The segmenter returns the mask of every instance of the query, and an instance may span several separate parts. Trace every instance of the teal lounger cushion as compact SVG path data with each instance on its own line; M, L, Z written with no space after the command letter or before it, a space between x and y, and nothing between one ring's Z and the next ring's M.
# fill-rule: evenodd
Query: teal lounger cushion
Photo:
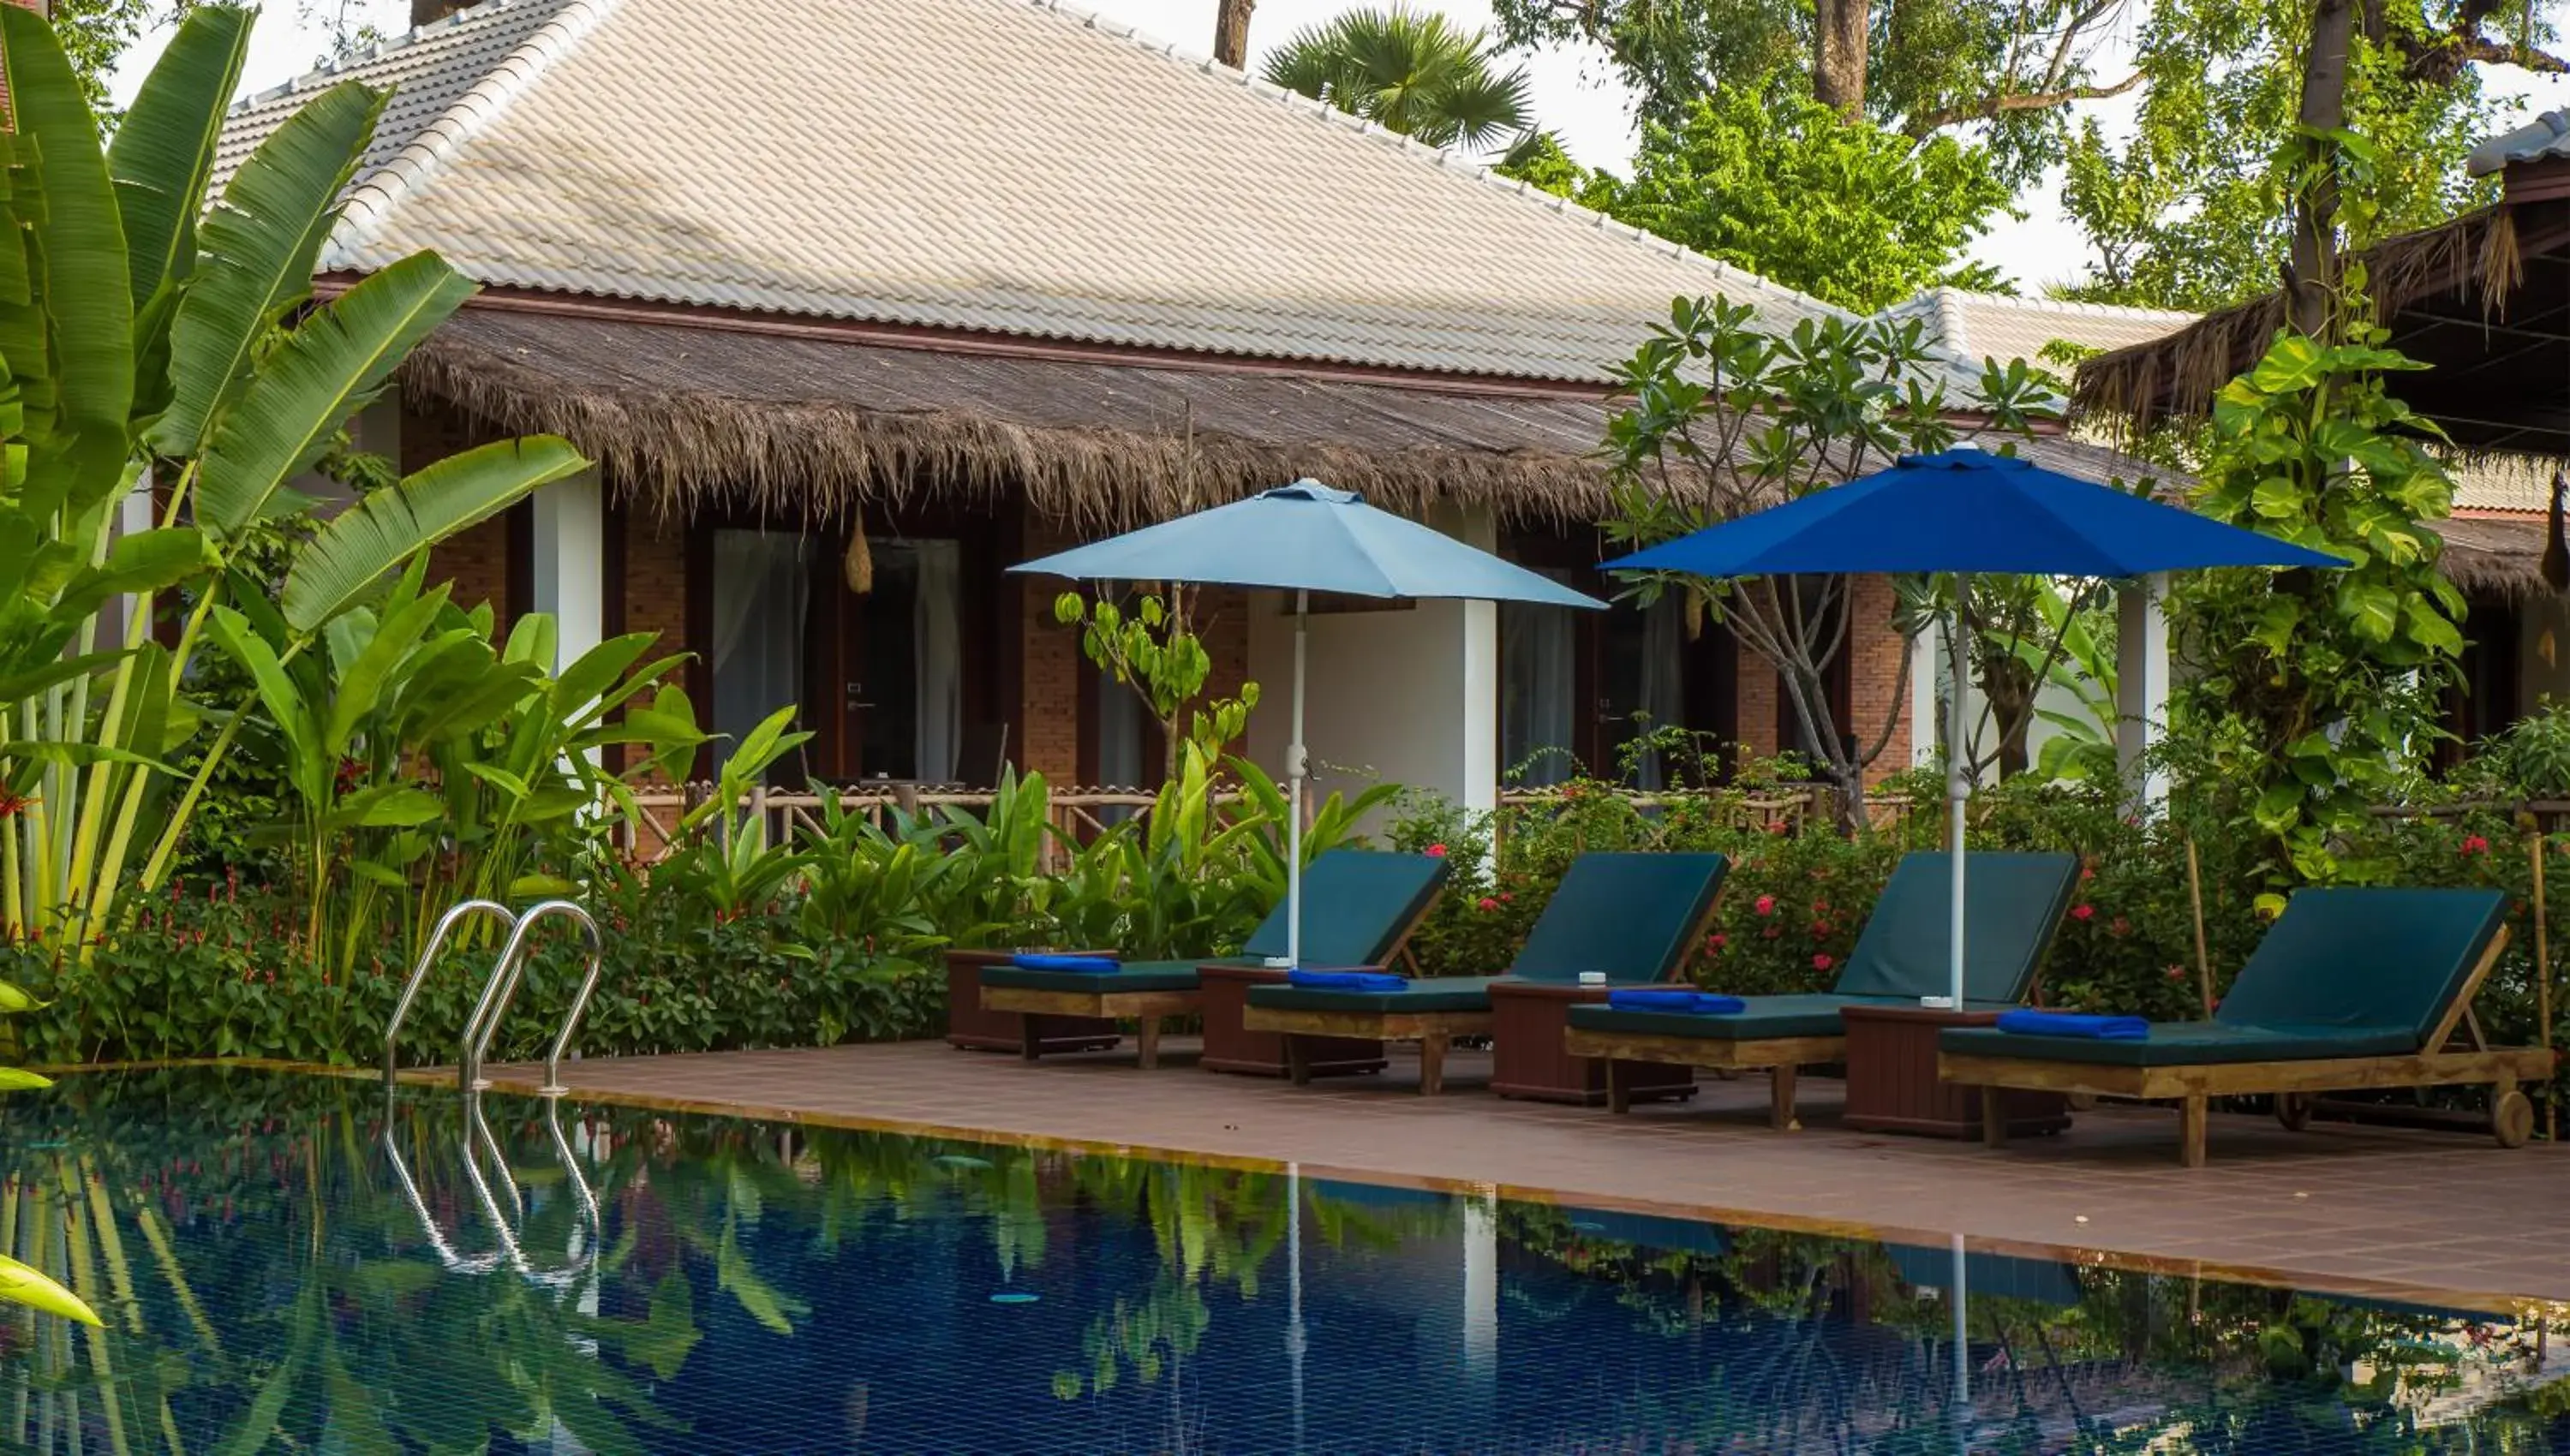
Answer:
M1575 858L1509 968L1509 979L1575 984L1582 972L1601 972L1610 983L1645 984L1667 979L1683 961L1695 931L1707 918L1729 862L1719 854L1591 853ZM1248 1000L1251 1007L1379 1014L1488 1011L1490 977L1439 977L1421 980L1403 991L1377 992L1282 986L1252 986Z
M1198 961L1124 962L1115 972L1101 973L1034 969L1007 965L988 966L981 971L981 984L986 987L1096 994L1146 992L1191 991L1199 988Z
M1610 984L1647 984L1667 980L1681 964L1710 913L1729 863L1719 853L1584 853L1574 860L1506 971L1515 978L1554 983L1576 983L1582 973L1601 972Z
M1307 868L1304 878L1304 960L1319 965L1371 965L1385 960L1442 886L1448 870L1443 859L1423 855L1343 850L1322 854ZM1113 974L1034 970L1004 965L984 968L980 983L991 987L1103 994L1197 990L1199 963L1259 965L1286 952L1286 907L1280 903L1247 939L1239 956L1211 960L1128 962Z
M2155 1066L2399 1055L2419 1051L2459 995L2475 966L2504 926L2507 896L2496 890L2315 889L2295 894L2209 1021L2155 1024L2143 1041L2100 1041L1960 1028L1939 1033L1941 1051L2098 1065Z
M1916 998L1852 997L1827 993L1743 997L1748 1009L1737 1014L1694 1014L1624 1010L1605 1005L1579 1005L1568 1008L1567 1021L1572 1028L1609 1033L1685 1037L1711 1041L1744 1041L1841 1035L1845 1031L1839 1011L1848 1004L1888 1004L1916 1006Z
M2067 854L1971 853L1966 857L1966 1000L2007 1005L2021 1004L2031 990L2039 967L2068 907L2079 869L2076 857ZM1904 855L1877 902L1833 991L1841 995L1916 998L1949 993L1950 857L1940 852Z
M1489 988L1496 977L1438 977L1413 980L1411 988L1398 991L1343 990L1257 984L1248 990L1248 1005L1268 1009L1364 1013L1382 1015L1434 1012L1473 1012L1491 1010Z
M1441 856L1338 849L1319 856L1307 867L1302 878L1303 911L1301 959L1305 965L1334 967L1376 965L1385 962L1442 887L1449 868ZM1241 958L1254 964L1288 954L1288 907L1281 901L1241 946Z
M1939 1033L1939 1049L1946 1052L2119 1067L2149 1067L2397 1055L2416 1050L2417 1039L2398 1027L2369 1029L2323 1026L2253 1026L2218 1021L2157 1023L2146 1040L2123 1040L2027 1035L1986 1028L1952 1028Z

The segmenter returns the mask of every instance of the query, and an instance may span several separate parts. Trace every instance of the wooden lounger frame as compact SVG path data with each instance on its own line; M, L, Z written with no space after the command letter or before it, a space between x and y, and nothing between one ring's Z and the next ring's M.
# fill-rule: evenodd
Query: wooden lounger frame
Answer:
M2489 1084L2492 1088L2492 1132L2502 1147L2520 1147L2531 1135L2532 1107L2519 1084L2549 1079L2555 1055L2546 1048L2489 1048L2472 1005L2507 944L2507 934L2500 930L2425 1043L2427 1051L2383 1056L2151 1066L2130 1066L1939 1052L1939 1077L1950 1083L1981 1088L1984 1142L1993 1148L2006 1142L2005 1122L1998 1112L2001 1089L2012 1088L2178 1102L2181 1119L2180 1157L2187 1168L2206 1164L2210 1098L2229 1095L2274 1094L2280 1121L2297 1130L2308 1120L2310 1094L2356 1089Z
M1606 1059L1608 1109L1617 1114L1629 1112L1631 1098L1618 1064L1638 1062L1727 1070L1768 1070L1771 1075L1771 1125L1780 1131L1800 1128L1796 1112L1797 1077L1799 1066L1842 1061L1846 1051L1845 1034L1740 1040L1594 1030L1575 1026L1566 1029L1564 1050L1571 1055Z
M1190 1015L1202 1010L1203 990L1111 991L1076 991L987 986L981 989L981 1005L987 1010L1035 1015L1058 1015L1129 1019L1136 1023L1135 1038L1138 1066L1146 1070L1157 1068L1162 1017ZM1395 964L1412 961L1409 942L1438 898L1433 894L1422 908L1401 929L1384 963ZM1022 1039L1022 1057L1029 1061L1039 1060L1041 1052L1030 1022L1030 1034Z

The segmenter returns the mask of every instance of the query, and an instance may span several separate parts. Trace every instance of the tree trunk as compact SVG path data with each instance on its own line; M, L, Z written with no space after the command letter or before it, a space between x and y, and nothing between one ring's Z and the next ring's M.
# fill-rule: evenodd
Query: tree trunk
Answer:
M1213 57L1219 64L1236 69L1245 69L1250 21L1256 0L1217 0L1217 12L1213 45Z
M1852 122L1861 118L1866 98L1868 61L1869 0L1817 0L1813 78L1815 98Z
M2308 336L2321 337L2331 326L2337 277L2336 213L2339 197L2335 143L2312 139L2308 155L2313 159L2311 175L2296 190L2291 251L2287 277L2291 327ZM2355 10L2352 0L2315 0L2313 26L2303 66L2303 89L2298 120L2306 134L2343 129L2350 53Z

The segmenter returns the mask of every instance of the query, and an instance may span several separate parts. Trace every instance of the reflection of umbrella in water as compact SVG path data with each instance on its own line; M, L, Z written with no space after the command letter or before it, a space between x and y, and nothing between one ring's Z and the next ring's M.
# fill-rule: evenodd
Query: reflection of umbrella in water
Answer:
M1306 627L1312 592L1376 599L1452 599L1509 601L1595 609L1604 604L1428 527L1365 505L1360 497L1305 480L1243 500L1011 567L1009 571L1087 580L1191 583L1293 591L1295 600L1294 684L1288 753L1288 965L1300 963L1303 791L1308 771L1304 742Z
M2039 468L2026 461L1964 447L1931 455L1904 457L1892 469L1603 563L1606 569L1667 570L1714 578L1808 574L1956 574L1951 634L1956 672L1949 710L1948 773L1951 904L1949 926L1950 1005L1965 999L1963 812L1971 785L1964 701L1969 575L1975 573L2129 579L2171 570L2223 566L2336 567L2347 561L2149 500Z

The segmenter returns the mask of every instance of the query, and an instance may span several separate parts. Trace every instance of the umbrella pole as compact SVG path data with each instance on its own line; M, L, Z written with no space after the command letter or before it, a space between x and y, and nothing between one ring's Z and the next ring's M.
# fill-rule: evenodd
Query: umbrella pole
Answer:
M1965 909L1966 905L1965 808L1970 790L1970 756L1965 746L1966 724L1965 698L1968 679L1968 574L1956 572L1953 612L1949 637L1954 659L1949 665L1947 847L1950 865L1949 939L1949 1006L1959 1012L1965 1004Z
M1304 740L1308 591L1296 591L1291 740L1288 751L1289 822L1288 831L1288 937L1287 960L1289 968L1300 966L1302 839L1306 769Z

